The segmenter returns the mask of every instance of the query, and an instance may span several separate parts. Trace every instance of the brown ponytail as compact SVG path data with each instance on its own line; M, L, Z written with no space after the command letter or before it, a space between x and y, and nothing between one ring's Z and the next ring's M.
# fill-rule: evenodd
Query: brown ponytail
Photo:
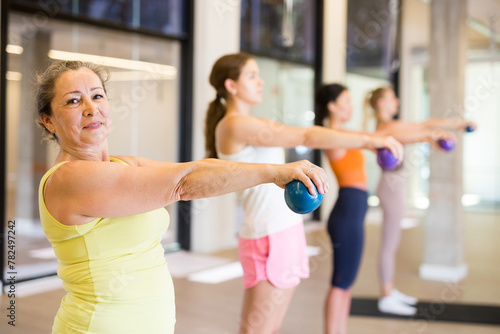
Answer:
M216 140L215 135L215 129L219 121L224 117L226 110L226 106L222 103L221 99L218 94L217 97L209 104L206 117L205 126L205 140L206 158L217 158L217 153L215 147Z
M250 55L245 53L237 53L223 56L216 61L212 69L209 79L210 84L216 89L216 97L209 105L207 111L205 123L205 142L206 158L217 158L215 131L217 124L224 116L226 112L226 104L229 94L225 87L225 80L227 79L238 80L242 69L248 60L254 58Z

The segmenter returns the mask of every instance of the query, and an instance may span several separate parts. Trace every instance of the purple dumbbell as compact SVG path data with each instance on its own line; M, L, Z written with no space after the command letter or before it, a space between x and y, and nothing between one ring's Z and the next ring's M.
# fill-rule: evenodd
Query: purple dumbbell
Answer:
M444 150L448 152L454 149L454 148L456 144L454 140L452 139L439 139L438 141L438 145Z
M390 150L386 148L382 148L377 150L377 162L381 167L384 170L390 170L394 169L397 165L398 161L394 156Z

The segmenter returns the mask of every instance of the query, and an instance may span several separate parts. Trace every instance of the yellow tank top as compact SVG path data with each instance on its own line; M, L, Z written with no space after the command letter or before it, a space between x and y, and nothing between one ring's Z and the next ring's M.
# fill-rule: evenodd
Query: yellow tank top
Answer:
M39 204L40 216L43 229L54 250L58 260L58 276L63 280L63 286L67 293L63 298L54 321L52 333L156 333L160 334L173 333L175 320L175 309L173 285L164 256L164 250L161 243L162 237L168 228L169 220L168 212L164 208L137 215L119 218L97 218L85 224L72 226L65 225L59 222L48 212L44 198L44 189L47 179L65 162L61 162L49 170L42 178L39 189ZM126 163L112 157L111 162Z

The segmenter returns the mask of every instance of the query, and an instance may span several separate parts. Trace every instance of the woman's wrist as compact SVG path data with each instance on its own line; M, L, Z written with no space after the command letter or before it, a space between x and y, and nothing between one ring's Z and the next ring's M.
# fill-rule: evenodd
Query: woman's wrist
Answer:
M364 136L363 134L364 147L368 149L374 149L375 147L375 143L374 138L370 136L365 134Z
M262 181L265 183L276 183L279 178L279 173L277 168L278 166L277 165L269 164L263 164L262 173Z
M439 137L439 132L437 131L431 131L433 130L429 131L429 133L427 137L428 137L428 141L433 142L437 141L438 140L440 136Z

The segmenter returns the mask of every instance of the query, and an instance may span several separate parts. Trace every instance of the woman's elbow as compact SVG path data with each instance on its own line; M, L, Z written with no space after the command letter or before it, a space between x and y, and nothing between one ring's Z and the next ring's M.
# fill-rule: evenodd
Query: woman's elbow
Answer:
M182 179L174 193L174 197L176 201L186 201L198 199L212 196L216 189L212 189L209 185L197 178L186 177Z
M190 187L188 177L185 177L180 180L175 189L172 195L173 202L174 201L188 201L194 199L195 199L194 192L192 191L192 187Z

